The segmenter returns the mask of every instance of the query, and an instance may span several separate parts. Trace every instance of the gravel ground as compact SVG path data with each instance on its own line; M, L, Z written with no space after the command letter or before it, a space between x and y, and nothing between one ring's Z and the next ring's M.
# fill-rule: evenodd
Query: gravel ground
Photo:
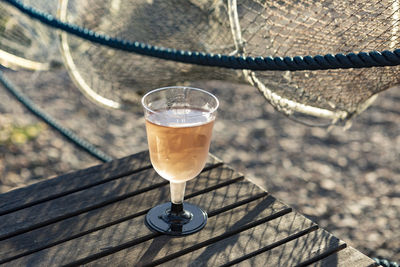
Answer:
M346 131L337 126L328 132L324 129L305 126L290 120L274 110L253 87L214 81L206 81L191 84L215 93L221 101L218 119L215 126L211 152L241 172L274 195L310 218L332 233L369 256L382 256L394 261L400 262L400 104L400 88L394 88L383 93L370 108L354 120L352 127ZM6 71L6 76L17 85L40 107L76 133L113 157L118 158L147 149L144 125L140 105L129 112L107 110L91 103L74 87L65 71L61 69L54 73L34 74L22 71ZM68 142L28 112L0 86L0 166L0 193L60 174L101 163Z

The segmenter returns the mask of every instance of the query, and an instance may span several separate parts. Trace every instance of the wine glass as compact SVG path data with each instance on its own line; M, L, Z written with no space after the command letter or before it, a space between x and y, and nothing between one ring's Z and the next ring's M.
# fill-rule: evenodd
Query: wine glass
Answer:
M183 202L186 182L196 177L204 168L208 155L214 121L219 102L215 96L201 89L181 86L158 88L143 96L142 103L144 109L146 125L146 130L151 162L156 172L162 177L170 181L171 202L161 204L151 209L146 216L146 223L149 228L162 233L178 236L187 235L201 230L207 222L207 213L197 206Z

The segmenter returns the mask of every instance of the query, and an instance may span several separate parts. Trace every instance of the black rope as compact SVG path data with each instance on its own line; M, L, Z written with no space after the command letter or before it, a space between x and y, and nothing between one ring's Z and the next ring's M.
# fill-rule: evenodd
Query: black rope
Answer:
M282 71L287 70L293 71L302 70L312 70L335 69L362 68L400 65L400 48L393 51L386 50L381 52L376 51L344 54L333 54L299 57L301 56L289 57L267 57L233 56L200 52L187 51L155 46L139 42L134 42L101 34L80 26L60 21L50 14L39 11L32 7L24 4L17 0L1 0L8 3L18 9L32 18L36 19L49 26L64 31L92 42L110 47L116 49L157 58L192 64L237 69Z
M376 257L378 258L373 258L377 263L378 264L384 267L399 267L399 265L395 262L388 261L388 260L381 257Z
M110 162L113 158L100 150L90 143L82 139L73 132L63 126L59 123L53 118L47 114L38 107L26 96L15 87L11 82L7 80L2 71L0 69L0 82L7 90L10 93L21 103L30 111L35 115L60 133L66 138L78 147L82 149L88 153L92 156L104 162Z

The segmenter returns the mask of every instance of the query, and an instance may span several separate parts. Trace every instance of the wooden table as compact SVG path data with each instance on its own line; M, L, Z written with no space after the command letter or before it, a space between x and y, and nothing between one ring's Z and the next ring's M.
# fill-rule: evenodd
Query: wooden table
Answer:
M186 200L202 207L208 212L209 218L206 227L199 232L185 237L175 238L152 232L144 224L145 213L152 207L169 200L169 189L168 182L157 175L150 165L148 152L142 152L131 156L48 180L0 195L0 263L10 266L52 266L85 264L91 266L135 266L163 264L169 266L214 266L227 265L254 266L375 266L374 261L319 227L314 223L254 185L215 157L210 156L206 167L199 177L187 183Z

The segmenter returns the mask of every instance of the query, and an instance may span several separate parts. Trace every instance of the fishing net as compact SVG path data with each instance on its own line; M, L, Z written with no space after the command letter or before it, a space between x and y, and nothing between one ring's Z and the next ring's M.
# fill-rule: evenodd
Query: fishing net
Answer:
M234 55L284 57L392 50L399 47L399 19L400 13L398 0L318 1L302 0L294 1L284 0L280 1L234 0L175 0L167 1L145 0L124 1L118 0L61 0L57 3L53 1L23 1L38 9L49 13L63 21L79 25L99 33L163 47L219 54ZM113 108L128 108L132 105L137 105L141 94L153 88L199 80L217 79L252 84L278 110L289 116L302 119L321 118L334 122L348 120L366 108L378 93L399 83L399 66L394 66L353 69L339 69L292 71L260 71L238 70L181 63L144 56L109 48L66 33L46 27L24 15L7 4L0 3L1 36L0 49L22 58L45 64L48 69L57 64L54 49L59 47L64 65L80 90L96 103Z
M22 68L37 71L43 71L51 69L51 62L57 53L57 43L56 32L42 24L38 21L34 20L29 17L24 15L13 7L4 3L0 3L0 64L6 67L14 69ZM25 1L26 4L32 5L45 12L51 12L57 9L57 3L54 1Z

